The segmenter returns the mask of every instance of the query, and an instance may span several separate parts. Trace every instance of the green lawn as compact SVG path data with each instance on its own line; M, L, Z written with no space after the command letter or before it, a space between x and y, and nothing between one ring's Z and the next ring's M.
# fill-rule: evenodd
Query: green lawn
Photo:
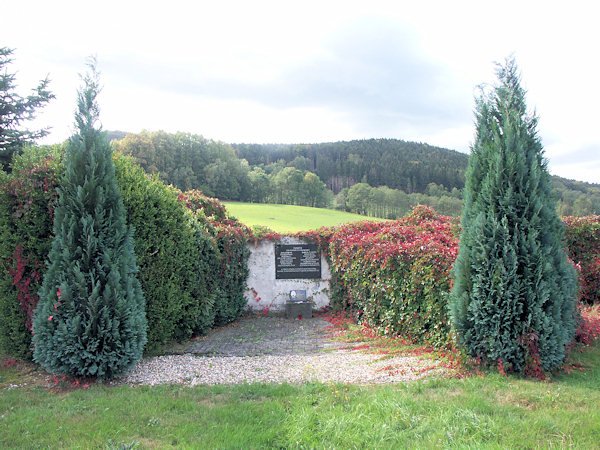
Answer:
M224 202L229 213L248 226L260 225L265 226L279 233L292 233L317 229L323 226L329 227L345 223L367 220L383 221L381 219L368 217L336 210L289 205L229 202Z
M171 446L202 448L536 448L600 448L600 346L597 341L594 346L573 355L586 369L557 374L551 381L543 382L491 375L377 386L368 386L310 383L299 385L258 384L186 387L177 385L152 387L140 387L93 385L88 389L49 389L39 382L32 381L31 367L21 364L0 369L0 448L162 448ZM7 388L11 384L25 381L27 386Z

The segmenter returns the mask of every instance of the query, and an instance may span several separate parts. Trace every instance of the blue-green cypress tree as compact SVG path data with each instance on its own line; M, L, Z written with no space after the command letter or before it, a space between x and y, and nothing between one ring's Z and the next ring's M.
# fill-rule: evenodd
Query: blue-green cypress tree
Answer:
M497 68L498 81L492 89L484 90L476 105L476 137L471 149L467 172L459 254L454 269L455 279L450 302L451 316L460 342L473 357L480 357L485 364L496 365L501 361L505 369L517 371L550 370L560 365L566 357L566 348L574 336L577 281L575 270L568 260L562 243L564 226L557 214L542 144L536 130L538 117L527 112L525 97L515 61L511 58Z
M131 231L127 226L124 206L116 180L110 144L96 125L99 113L97 98L99 92L98 75L92 61L90 73L83 78L84 86L78 93L78 108L75 116L78 133L68 141L65 172L60 184L58 205L55 211L54 232L55 236L49 257L49 265L43 281L33 323L34 360L52 372L81 376L93 376L106 379L117 376L130 368L141 356L146 340L146 324L144 296L136 276L137 268Z

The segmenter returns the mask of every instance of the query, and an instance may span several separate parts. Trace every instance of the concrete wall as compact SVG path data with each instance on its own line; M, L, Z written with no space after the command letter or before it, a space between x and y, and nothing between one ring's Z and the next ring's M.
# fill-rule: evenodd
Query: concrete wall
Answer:
M275 278L275 242L265 240L259 243L258 248L252 244L248 245L251 253L248 263L250 272L247 282L246 297L248 301L248 310L255 312L280 312L285 311L285 303L289 298L290 290L301 289L306 290L307 299L313 302L313 309L319 309L329 304L329 280L331 276L328 264L323 255L321 255L321 280L305 279L298 279L284 280ZM282 237L280 244L294 244L307 243L296 238Z

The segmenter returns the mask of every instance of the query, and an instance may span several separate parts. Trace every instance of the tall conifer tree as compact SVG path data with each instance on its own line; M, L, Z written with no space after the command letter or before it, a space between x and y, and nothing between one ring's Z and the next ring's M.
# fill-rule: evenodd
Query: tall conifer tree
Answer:
M144 297L136 276L137 268L131 232L126 225L125 211L117 183L110 144L96 125L99 114L97 96L99 92L98 73L92 60L89 73L83 78L84 86L78 93L78 107L75 116L78 133L71 138L67 146L66 169L59 190L59 202L55 212L54 232L55 236L49 258L49 267L43 282L33 324L34 359L50 371L78 376L114 377L129 369L141 356L146 340L146 322Z
M550 371L565 360L567 346L573 338L575 326L574 308L577 288L576 274L563 248L563 225L557 214L542 144L536 132L537 117L526 112L525 94L514 59L508 59L497 70L498 82L492 89L482 94L476 105L476 138L471 150L467 172L459 254L455 266L455 280L450 303L452 319L460 342L472 356L481 358L487 364L495 365L502 361L503 366L518 372L542 368Z

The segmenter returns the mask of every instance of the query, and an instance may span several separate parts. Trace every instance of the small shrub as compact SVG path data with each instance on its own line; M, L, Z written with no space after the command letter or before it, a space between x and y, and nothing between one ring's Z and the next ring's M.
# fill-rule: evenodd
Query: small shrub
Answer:
M202 211L202 220L207 219L211 221L220 223L226 221L228 218L225 206L217 199L206 196L200 190L190 190L180 195L179 199L192 211L197 215Z

